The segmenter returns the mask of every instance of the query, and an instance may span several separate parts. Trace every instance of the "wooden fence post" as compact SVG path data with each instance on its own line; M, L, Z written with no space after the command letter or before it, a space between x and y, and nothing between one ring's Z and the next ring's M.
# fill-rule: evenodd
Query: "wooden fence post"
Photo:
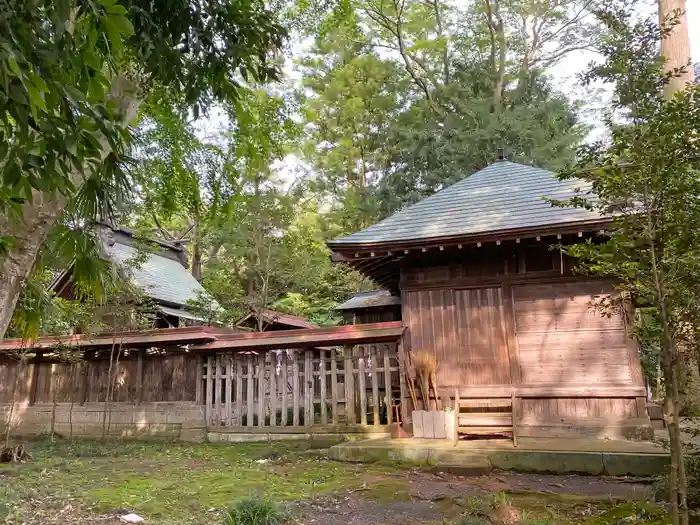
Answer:
M367 400L365 380L366 376L365 360L364 356L365 346L360 346L360 355L358 361L358 385L360 397L360 422L363 426L367 425Z
M195 389L196 387L195 397L196 403L200 405L204 404L203 386L204 368L204 360L202 354L198 354L195 356L196 364L196 382Z
M328 423L327 416L327 395L326 380L327 382L325 361L326 357L326 350L320 350L319 374L320 380L320 389L321 407L320 405L321 423L322 425L326 425Z
M353 345L345 345L344 350L344 358L345 394L345 403L346 423L354 424L356 423L355 412L354 386L353 369L354 369L352 357Z
M384 364L385 386L385 400L387 415L387 422L390 426L393 422L392 407L392 392L391 373L390 366L389 345L384 345Z
M246 355L247 371L247 388L246 411L246 427L254 427L254 412L253 408L254 400L253 366L253 357L250 353Z
M243 411L243 384L242 361L241 354L235 354L236 372L236 413L235 424L242 427L243 421L242 417Z
M378 426L380 425L380 413L379 408L380 404L379 397L379 390L378 363L379 355L378 348L375 344L370 347L371 371L372 392L373 414L373 425ZM372 349L374 350L372 355Z
M38 351L37 350L35 358L32 363L31 378L30 392L29 399L29 404L33 406L36 402L38 384L39 370L42 359L45 352Z
M408 396L406 381L405 352L403 342L401 339L397 344L398 360L398 371L399 377L401 404L401 422L407 422L411 421L411 417L409 413L407 396Z
M293 426L299 426L299 398L300 394L299 389L299 368L296 350L293 350L292 357L293 386Z
M277 411L277 383L278 379L277 374L277 354L271 352L270 355L271 360L270 369L270 418L270 426L274 427L277 426L277 419L276 415Z
M225 425L230 426L232 423L232 395L233 393L232 388L233 368L232 355L226 354L226 369L225 388L224 392L225 398Z
M258 426L261 427L265 426L265 352L261 352L258 356L258 406L257 410L258 418Z
M212 424L213 417L212 408L212 404L214 395L213 388L213 378L214 356L209 355L207 359L206 389L206 422L208 426Z
M136 357L137 361L136 374L136 404L141 406L143 399L143 363L145 350L141 349L136 350L137 355ZM197 366L198 370L197 374L198 378L197 384L198 388L197 396L201 396L201 369L198 362Z
M282 356L281 383L281 425L286 427L289 423L288 418L288 396L289 392L288 383L288 356L285 350Z
M332 411L331 417L333 426L339 424L338 409L338 395L337 358L337 350L334 348L329 351L331 358L331 395L332 403L331 407Z
M313 375L311 354L312 350L306 349L304 352L304 410L305 413L304 420L304 426L312 426L314 422L313 397L314 390L313 387Z
M213 412L214 417L212 424L218 427L221 423L221 377L222 357L222 353L217 353L214 362L214 389Z

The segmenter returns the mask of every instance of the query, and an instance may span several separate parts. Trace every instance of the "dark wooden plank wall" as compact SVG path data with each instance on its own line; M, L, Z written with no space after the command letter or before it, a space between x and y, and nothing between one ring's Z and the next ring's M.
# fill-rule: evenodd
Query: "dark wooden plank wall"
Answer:
M13 397L15 402L20 403L30 401L32 377L34 372L34 365L25 361L23 362L11 359L0 359L0 403L13 403Z
M348 314L348 321L354 324L363 324L384 322L399 321L401 320L401 311L399 306L393 307L369 308L357 311L353 314Z
M107 397L109 381L109 358L83 360L72 363L48 360L27 362L5 360L0 362L0 403L12 403L16 375L20 374L15 401L37 403L79 403L104 402ZM121 355L118 361L114 359L112 365L112 376L115 380L112 396L112 401L126 403L196 401L197 381L200 374L197 356L191 354L175 352L164 355L144 355L140 366L142 373L139 379L139 354L133 351L127 356Z
M436 355L438 362L438 384L441 388L476 385L510 384L509 351L506 338L502 290L497 287L483 289L459 290L444 289L406 292L402 294L404 305L404 321L409 330L411 351L428 350Z

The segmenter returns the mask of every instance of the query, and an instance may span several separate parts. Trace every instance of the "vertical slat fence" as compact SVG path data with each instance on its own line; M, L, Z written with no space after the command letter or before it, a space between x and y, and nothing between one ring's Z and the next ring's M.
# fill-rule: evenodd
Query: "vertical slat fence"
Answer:
M339 427L350 425L375 426L391 424L395 421L394 405L398 405L404 419L408 405L405 382L403 378L404 356L400 344L384 344L348 345L341 349L309 349L264 353L220 353L208 356L202 362L202 396L205 406L207 426L216 427L310 427L316 425Z

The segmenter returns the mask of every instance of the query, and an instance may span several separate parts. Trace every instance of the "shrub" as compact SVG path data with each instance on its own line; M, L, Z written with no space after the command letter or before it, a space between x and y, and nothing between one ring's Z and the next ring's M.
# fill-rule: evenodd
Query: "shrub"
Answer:
M687 491L688 507L691 509L700 509L700 454L686 454L684 458L687 480ZM654 486L655 498L657 500L667 501L669 496L669 484L668 475L664 475L658 479Z
M685 455L685 462L687 478L688 492L688 506L692 509L700 509L700 454Z
M233 506L227 510L224 525L283 525L289 522L290 516L283 508L267 499L262 498L258 499L249 498L236 502Z

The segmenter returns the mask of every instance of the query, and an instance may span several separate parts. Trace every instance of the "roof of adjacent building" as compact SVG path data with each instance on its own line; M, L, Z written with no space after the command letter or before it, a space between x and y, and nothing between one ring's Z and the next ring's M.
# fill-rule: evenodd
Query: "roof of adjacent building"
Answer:
M299 328L318 328L318 325L314 324L303 317L284 313L269 309L262 309L263 322L272 325L278 325L286 327ZM235 324L239 325L243 324L247 321L256 319L256 312L251 312L241 319Z
M380 222L361 231L328 243L330 247L341 248L346 245L377 244L496 233L503 231L599 221L603 218L597 213L580 208L564 207L554 207L545 199L565 200L588 190L589 186L584 180L559 180L554 173L540 168L504 161L498 161L450 186L400 211Z
M188 301L198 299L200 293L206 294L205 289L179 261L154 253L146 253L144 262L134 267L129 266L129 261L139 259L139 253L137 248L116 242L112 246L105 246L105 251L110 260L120 267L126 267L129 275L137 286L147 295L157 301L184 307L188 305Z
M391 294L390 290L372 290L374 291L361 292L353 294L350 299L338 306L335 310L351 310L377 307L394 306L401 305L401 301L400 297Z

